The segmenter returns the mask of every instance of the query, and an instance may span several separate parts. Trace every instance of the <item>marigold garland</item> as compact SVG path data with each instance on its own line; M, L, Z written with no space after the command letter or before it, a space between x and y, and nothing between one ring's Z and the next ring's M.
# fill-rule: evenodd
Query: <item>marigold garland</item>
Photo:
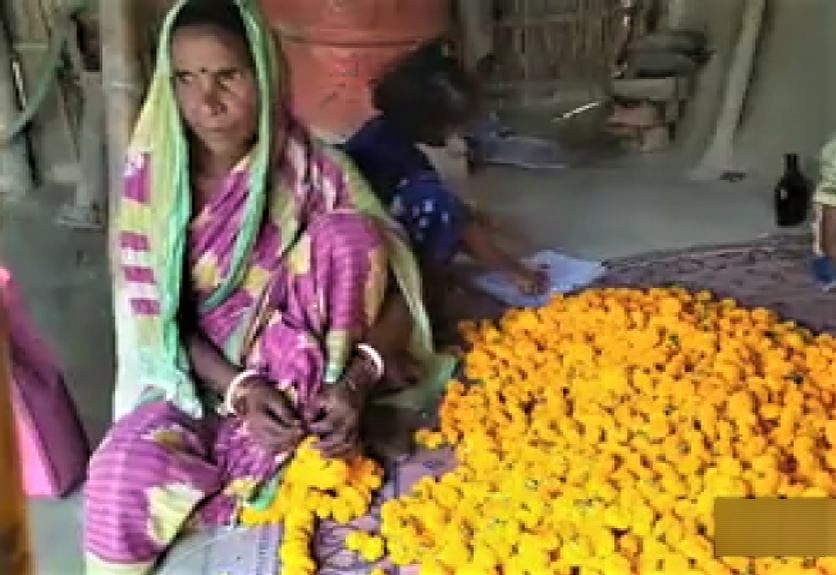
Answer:
M311 544L317 520L332 520L341 525L345 525L363 516L368 512L374 492L382 485L382 470L377 463L370 459L358 456L345 461L334 459L324 460L314 446L315 438L308 438L297 450L288 467L276 497L268 508L260 511L250 508L243 508L239 518L242 525L249 526L284 523L283 539L279 551L283 575L313 575L317 570L317 565L311 555ZM373 562L383 555L383 540L372 542L364 540L358 550L367 561Z
M466 357L466 375L475 385L451 382L440 408L440 429L418 431L415 441L429 448L451 445L459 465L440 479L422 478L407 495L382 505L380 536L355 531L345 545L372 563L385 552L393 565L420 565L421 575L662 575L745 575L836 574L836 560L713 559L712 502L722 496L836 497L836 421L828 420L836 399L836 339L828 335L814 335L764 309L745 310L730 300L716 301L706 292L694 294L679 289L627 290L590 290L577 296L555 299L542 310L511 311L500 321L463 326L470 349ZM286 522L281 555L287 573L306 575L316 572L308 549L317 516L345 523L363 515L381 481L381 469L364 457L345 462L324 461L307 442L291 463L275 504L264 513L244 512L244 524Z

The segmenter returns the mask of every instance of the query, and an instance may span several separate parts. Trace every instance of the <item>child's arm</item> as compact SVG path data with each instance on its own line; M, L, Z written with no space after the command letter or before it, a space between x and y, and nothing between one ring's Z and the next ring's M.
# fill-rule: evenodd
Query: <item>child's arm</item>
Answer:
M468 255L481 265L488 268L502 272L510 276L523 293L534 295L544 294L548 288L548 278L542 270L531 269L502 250L494 241L486 229L474 219L465 226L461 237L463 246Z

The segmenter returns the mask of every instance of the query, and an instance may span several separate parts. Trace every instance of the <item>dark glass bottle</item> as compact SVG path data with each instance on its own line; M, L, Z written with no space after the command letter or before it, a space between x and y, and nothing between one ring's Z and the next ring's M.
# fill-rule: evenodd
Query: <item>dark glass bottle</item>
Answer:
M777 225L784 227L790 227L799 225L805 222L808 214L811 197L811 184L799 169L799 159L797 154L785 154L785 172L775 189L775 208Z

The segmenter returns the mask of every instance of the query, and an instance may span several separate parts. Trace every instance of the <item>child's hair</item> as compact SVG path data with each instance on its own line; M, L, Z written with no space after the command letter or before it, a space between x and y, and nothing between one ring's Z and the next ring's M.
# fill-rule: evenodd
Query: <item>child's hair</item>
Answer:
M185 28L200 27L212 28L225 33L239 40L246 46L248 45L246 28L239 9L233 0L190 0L185 3L176 16L172 26L172 35L176 32Z
M465 124L473 117L478 101L478 91L476 85L453 57L446 54L444 41L436 40L425 44L396 62L378 79L373 88L373 105L385 118L414 141L436 144L441 144L448 130Z

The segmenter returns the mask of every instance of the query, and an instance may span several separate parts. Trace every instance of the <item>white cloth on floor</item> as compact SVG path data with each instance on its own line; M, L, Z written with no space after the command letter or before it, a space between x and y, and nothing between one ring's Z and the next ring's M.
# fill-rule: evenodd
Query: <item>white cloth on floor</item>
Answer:
M544 269L549 279L549 292L541 296L529 296L521 294L518 288L506 275L499 272L491 272L477 277L474 282L475 286L508 306L522 308L535 308L545 306L553 295L571 292L586 287L602 276L607 271L602 262L578 259L546 249L525 260L528 265Z

